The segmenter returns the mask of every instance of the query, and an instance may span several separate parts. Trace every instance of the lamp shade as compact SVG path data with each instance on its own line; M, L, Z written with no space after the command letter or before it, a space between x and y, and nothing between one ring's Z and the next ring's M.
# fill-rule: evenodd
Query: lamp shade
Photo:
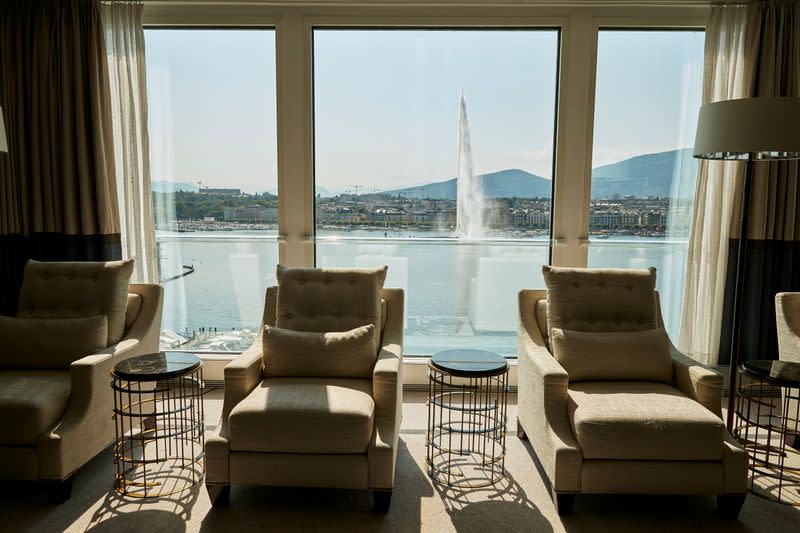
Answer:
M8 152L8 146L5 131L4 121L3 117L2 108L0 108L0 152Z
M722 101L703 105L700 109L693 157L704 159L725 160L767 160L800 159L800 97L757 97Z

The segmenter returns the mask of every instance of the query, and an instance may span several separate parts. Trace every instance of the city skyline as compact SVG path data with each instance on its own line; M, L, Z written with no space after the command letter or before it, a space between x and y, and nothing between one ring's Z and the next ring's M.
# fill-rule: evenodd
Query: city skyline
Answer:
M338 193L359 184L386 190L455 176L458 96L463 88L470 106L476 169L480 174L504 168L519 168L550 179L554 105L525 111L525 104L555 99L556 31L429 31L328 30L315 32L316 140L316 184ZM146 35L150 108L152 179L191 183L202 178L204 186L235 186L255 192L275 190L274 32L259 30L148 30ZM702 32L603 32L599 40L597 102L607 102L596 112L594 166L618 161L630 156L690 146L700 91L697 73L702 71ZM660 105L653 108L612 87L632 85ZM619 67L620 54L635 66L631 70ZM632 49L625 41L633 34L642 45ZM385 132L369 121L374 114L378 124L392 124ZM511 80L485 74L504 71ZM405 85L396 83L391 74L407 78ZM636 60L644 55L651 59L642 67ZM360 146L356 156L346 143ZM413 149L423 142L433 148ZM661 61L651 62L654 49ZM544 126L525 129L530 122ZM344 124L349 135L340 135Z

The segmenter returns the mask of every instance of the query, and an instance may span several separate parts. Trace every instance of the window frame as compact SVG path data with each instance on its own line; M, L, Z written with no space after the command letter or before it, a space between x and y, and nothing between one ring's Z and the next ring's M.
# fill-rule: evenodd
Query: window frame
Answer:
M327 3L298 1L290 5L276 5L268 0L255 1L247 4L233 4L220 0L215 3L197 0L174 2L153 0L144 4L143 23L147 28L267 28L275 30L276 50L276 77L278 189L279 206L278 223L279 262L286 265L310 267L315 265L313 74L313 29L318 28L364 28L559 29L555 125L553 189L551 200L550 263L557 266L585 267L588 261L590 192L593 143L598 35L600 30L704 30L710 8L709 4L688 0L669 0L621 1L612 6L599 1L578 4L546 2L506 2L478 1L465 6L463 1L447 0L416 4L391 0L374 0L371 6L343 0Z

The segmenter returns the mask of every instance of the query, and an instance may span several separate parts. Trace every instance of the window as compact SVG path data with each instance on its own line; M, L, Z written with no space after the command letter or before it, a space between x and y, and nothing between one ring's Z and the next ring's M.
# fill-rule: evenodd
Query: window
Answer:
M277 241L277 215L275 35L272 29L154 29L146 29L147 71L151 173L160 273L165 292L163 317L162 348L240 352L251 344L262 317L264 289L275 282L275 266L278 262Z
M404 288L406 295L405 352L415 356L455 347L485 348L506 355L516 355L517 293L520 288L542 286L541 265L548 264L559 31L555 30L416 30L406 29L362 30L314 29L314 108L316 265L321 267L389 265L386 286Z
M588 266L644 268L654 266L658 269L658 288L666 326L674 340L677 336L697 165L691 154L702 93L704 33L700 30L680 31L631 31L601 30L598 37L598 48L594 130L592 184L590 206L590 242Z

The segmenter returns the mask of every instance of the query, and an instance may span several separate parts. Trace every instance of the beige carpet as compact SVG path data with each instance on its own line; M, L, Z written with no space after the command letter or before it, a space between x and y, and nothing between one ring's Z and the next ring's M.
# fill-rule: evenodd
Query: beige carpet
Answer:
M800 509L774 504L749 495L738 522L725 521L715 516L713 499L709 497L662 497L584 496L577 499L574 515L562 519L557 516L534 462L530 445L508 435L507 479L492 488L466 492L444 491L433 486L423 469L425 453L424 443L425 409L421 394L407 394L395 492L388 516L372 512L370 495L357 491L233 487L230 507L211 509L205 490L198 486L179 497L142 502L119 497L112 490L113 467L109 449L76 474L72 499L59 507L47 505L40 487L33 485L4 485L0 492L0 528L6 531L114 531L170 531L269 531L284 532L303 531L482 532L507 531L668 532L679 531L728 532L763 531L767 532L800 531ZM212 392L207 399L208 421L216 421L220 407L220 395ZM514 406L509 409L510 420L515 420Z

